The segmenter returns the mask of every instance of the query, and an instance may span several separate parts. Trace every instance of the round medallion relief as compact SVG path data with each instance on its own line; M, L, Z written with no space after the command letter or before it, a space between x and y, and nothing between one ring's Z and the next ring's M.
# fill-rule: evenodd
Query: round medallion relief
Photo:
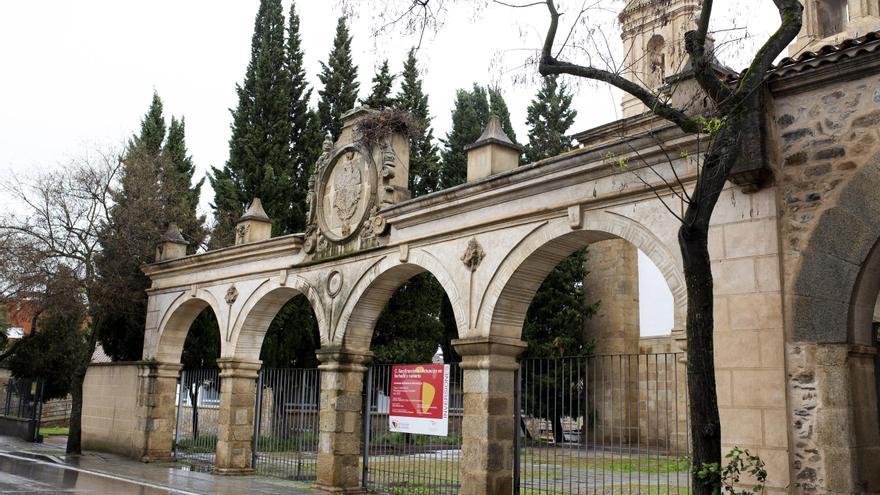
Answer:
M357 146L347 146L336 153L325 170L321 184L318 220L322 230L329 239L342 242L352 236L362 224L369 212L375 181L375 170L370 165L370 160Z
M338 270L334 270L328 275L327 282L327 292L331 297L335 297L340 291L342 287L342 281L343 283L342 275Z

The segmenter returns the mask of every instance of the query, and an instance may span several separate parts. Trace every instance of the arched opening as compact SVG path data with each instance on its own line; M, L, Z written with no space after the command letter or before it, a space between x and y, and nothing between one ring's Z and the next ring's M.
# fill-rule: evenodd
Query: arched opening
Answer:
M157 361L164 363L180 363L182 367L174 400L175 410L173 437L173 453L176 458L198 467L206 468L213 465L218 429L220 390L219 370L217 364L221 349L219 326L215 310L209 302L200 298L190 298L169 309L170 315L161 330Z
M319 319L308 296L309 287L296 279L283 286L268 282L256 290L242 310L242 323L237 335L235 355L240 359L252 360L258 357L262 364L257 383L253 467L258 473L303 481L315 481L317 473L317 451L318 445L320 384L316 351L320 346Z
M363 414L365 451L363 484L368 489L383 493L405 493L417 486L426 493L457 493L459 455L462 441L463 383L461 371L456 363L460 360L450 344L458 335L458 323L451 299L440 280L422 266L413 262L394 266L379 272L359 298L348 320L343 341L346 348L372 351L373 361L367 374L365 388L368 398L368 410ZM393 427L391 419L391 393L392 371L396 365L416 365L414 369L443 364L448 367L448 427L446 436L427 435L405 432ZM430 399L424 394L419 397L425 407L436 407L445 390L431 386Z
M655 91L663 85L665 79L666 69L665 51L666 45L664 37L658 34L654 34L649 40L646 47L646 80L648 88Z
M877 469L876 461L880 456L880 395L880 358L877 353L880 349L880 340L877 335L880 330L880 240L878 240L865 261L858 276L853 294L850 315L849 341L851 345L849 364L849 373L854 444L857 481L860 491L867 493L874 493L880 490L880 473Z
M688 486L687 466L681 459L687 452L686 370L671 334L676 309L672 290L665 281L669 279L645 254L640 261L639 247L656 257L665 255L661 246L646 241L639 246L604 231L572 230L565 224L564 229L536 233L534 244L525 243L521 257L514 256L515 268L501 290L492 316L492 333L517 338L520 327L527 346L520 368L520 487L555 485L562 489L573 475L547 478L543 467L563 471L573 464L587 469L595 455L614 459L613 463L602 468L600 483L627 477L634 469L645 480L675 486ZM538 335L530 331L530 319L543 299L575 301L587 311L579 336L566 330L564 320L555 322ZM642 336L640 330L640 308L647 302L661 307L656 311L668 316L659 335ZM560 269L572 263L585 247L583 288L575 276L562 286L557 283ZM641 285L639 275L645 272L663 281L659 291ZM645 456L651 456L651 463L640 464ZM669 258L662 258L665 265L669 270ZM550 311L562 315L559 307ZM658 468L665 474L657 477Z
M816 13L820 37L825 38L843 32L849 20L848 0L816 0Z
M829 490L865 493L880 492L880 473L876 468L876 460L880 454L880 419L878 415L878 373L875 316L880 285L880 204L876 200L876 191L880 189L880 156L874 156L861 166L838 193L835 205L824 212L800 255L791 286L791 331L793 339L804 352L788 357L799 369L791 381L795 386L806 385L815 391L808 394L790 394L791 414L800 440L794 445L795 455L817 455L816 471L840 471L837 480L825 482ZM836 435L812 435L813 431L840 432ZM851 469L840 470L842 463Z

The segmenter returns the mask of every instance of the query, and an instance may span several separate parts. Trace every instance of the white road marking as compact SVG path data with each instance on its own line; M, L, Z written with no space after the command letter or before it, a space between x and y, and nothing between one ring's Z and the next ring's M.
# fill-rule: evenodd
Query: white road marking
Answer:
M159 490L164 490L177 495L204 495L200 493L181 490L161 485L109 474L80 468L64 464L59 464L31 458L27 457L19 456L5 452L0 452L0 457L5 457L22 461L30 462L42 465L54 467L59 469L68 470L104 478L133 484Z

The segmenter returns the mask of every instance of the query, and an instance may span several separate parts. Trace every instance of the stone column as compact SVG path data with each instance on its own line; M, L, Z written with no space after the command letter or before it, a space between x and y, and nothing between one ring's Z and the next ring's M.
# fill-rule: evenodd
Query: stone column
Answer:
M461 466L461 495L488 495L512 493L513 481L515 422L515 394L516 372L519 366L517 359L527 345L519 339L500 337L476 337L455 340L451 343L462 358L461 367L464 373L463 394L464 409L462 426L463 438Z
M367 365L372 357L372 353L350 351L337 347L318 349L321 388L320 397L320 425L317 478L315 489L335 493L362 493L360 467L363 393L363 383Z
M141 451L141 460L145 462L164 461L173 458L173 436L176 419L176 395L178 379L182 365L175 363L146 362L138 366L137 417L137 429L143 432Z
M256 392L256 382L261 365L261 361L249 361L232 358L222 358L217 360L220 371L220 402L218 416L218 438L216 449L215 472L222 474L246 474L252 472L252 455Z
M636 246L623 239L613 239L590 244L586 264L585 290L588 305L600 300L597 313L585 321L585 336L595 341L595 354L602 356L595 362L597 366L595 371L599 387L591 390L590 402L596 413L596 425L592 435L602 434L606 442L616 443L638 437L637 425L639 365L636 358L623 356L640 353L638 254ZM643 368L644 379L648 379L648 373L657 373L653 368L650 372ZM654 364L642 360L642 366ZM649 411L657 416L661 411Z

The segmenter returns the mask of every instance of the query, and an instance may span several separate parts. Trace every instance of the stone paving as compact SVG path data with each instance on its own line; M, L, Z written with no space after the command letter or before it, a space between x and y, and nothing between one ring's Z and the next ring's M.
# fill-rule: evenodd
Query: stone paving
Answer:
M50 437L42 444L24 442L15 438L0 436L0 462L0 486L1 493L4 478L15 477L26 479L41 476L41 482L46 482L46 471L55 468L60 472L89 478L90 489L85 491L58 484L59 491L52 493L119 493L120 483L144 487L138 493L200 494L233 495L243 494L268 495L312 495L319 493L309 489L308 484L250 475L224 476L192 471L173 462L155 463L143 463L112 454L87 452L80 456L68 456L64 455L65 437ZM32 490L23 493L47 493L35 485ZM22 475L22 464L32 465Z

